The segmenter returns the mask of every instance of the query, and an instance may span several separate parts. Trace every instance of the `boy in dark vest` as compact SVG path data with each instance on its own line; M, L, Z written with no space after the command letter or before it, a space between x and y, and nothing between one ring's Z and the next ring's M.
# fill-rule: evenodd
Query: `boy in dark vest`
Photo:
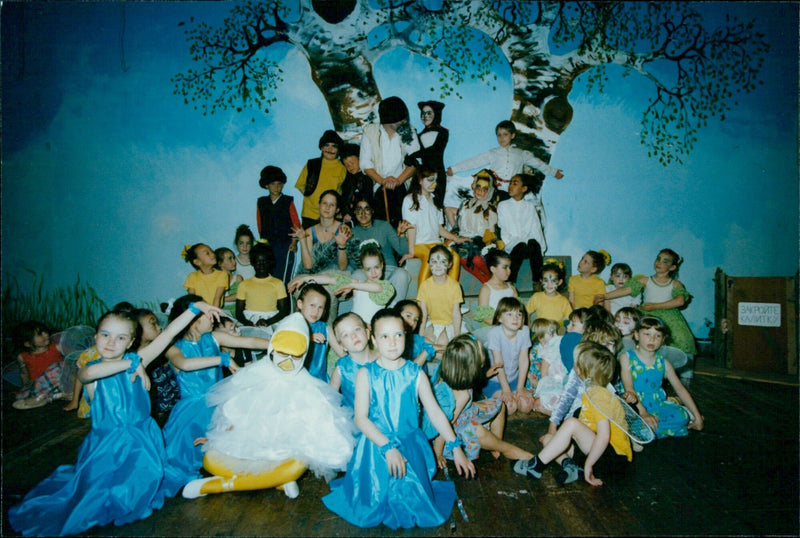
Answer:
M261 187L269 191L269 196L262 196L257 201L257 221L260 238L268 240L276 261L274 276L288 283L293 277L292 272L295 262L295 253L297 249L297 240L290 236L294 228L301 225L292 197L283 194L282 190L287 181L286 174L277 166L266 166L261 172L259 183Z

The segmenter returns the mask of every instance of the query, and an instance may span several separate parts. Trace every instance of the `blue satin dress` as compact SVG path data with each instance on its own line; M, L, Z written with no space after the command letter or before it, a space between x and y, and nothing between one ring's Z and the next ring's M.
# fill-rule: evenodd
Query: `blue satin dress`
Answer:
M205 397L210 387L223 378L223 372L220 365L193 371L177 371L177 377L181 398L172 410L163 430L166 445L167 461L164 484L165 495L169 497L175 496L186 483L201 477L200 471L203 463L202 445L194 446L194 440L199 437L204 437L212 415L212 409L206 404ZM186 358L204 357L220 355L219 346L211 333L205 333L198 342L182 339L175 343Z
M79 534L92 527L106 525L112 522L122 525L148 517L153 511L162 507L164 500L160 487L164 473L165 454L163 438L159 427L150 416L150 398L140 379L131 384L131 374L124 371L109 377L97 380L95 394L90 404L92 427L79 449L75 465L62 465L30 491L20 504L9 509L9 521L14 530L25 535L62 535Z
M329 378L327 371L327 356L329 347L327 341L323 345L312 340L309 343L309 348L305 364L306 368L312 376L327 383ZM310 330L311 334L318 333L323 333L327 337L327 321L320 320L310 324Z
M344 477L330 482L331 493L323 498L324 505L354 526L369 528L383 524L391 528L431 527L441 525L450 517L455 499L455 485L449 481L432 481L437 469L432 449L419 426L419 406L417 394L417 378L420 374L420 367L408 360L399 370L386 370L375 361L366 365L370 381L370 405L369 418L389 439L400 444L399 450L406 460L406 475L402 478L393 478L389 473L386 461L379 448L364 435L360 435Z
M355 386L356 377L358 370L364 366L358 363L352 359L348 354L337 360L336 367L339 371L341 381L340 390L342 397L342 405L354 410Z

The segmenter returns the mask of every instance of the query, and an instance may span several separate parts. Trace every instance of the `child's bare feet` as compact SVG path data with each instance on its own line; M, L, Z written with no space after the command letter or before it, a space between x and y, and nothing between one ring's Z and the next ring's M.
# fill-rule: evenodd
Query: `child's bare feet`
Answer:
M78 405L77 403L69 402L66 406L61 409L64 411L71 411L76 410L78 409Z

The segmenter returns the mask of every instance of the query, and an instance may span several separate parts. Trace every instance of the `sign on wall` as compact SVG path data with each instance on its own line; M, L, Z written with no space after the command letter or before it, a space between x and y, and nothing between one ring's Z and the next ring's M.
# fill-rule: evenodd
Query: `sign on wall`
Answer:
M740 302L738 305L738 324L746 326L775 327L781 327L781 305L778 303L762 303Z

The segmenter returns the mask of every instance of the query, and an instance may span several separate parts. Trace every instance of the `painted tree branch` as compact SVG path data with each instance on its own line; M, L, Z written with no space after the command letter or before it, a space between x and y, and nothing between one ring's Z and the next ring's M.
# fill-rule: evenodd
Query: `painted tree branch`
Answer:
M176 93L205 113L254 105L267 111L281 76L278 63L270 59L269 49L280 43L289 43L306 55L313 78L328 103L334 128L349 138L356 136L363 124L374 120L374 111L381 97L371 69L380 54L399 46L433 59L442 98L455 94L469 76L491 84L498 78L491 68L502 57L511 68L513 91L510 116L519 129L517 143L548 161L559 136L568 126L573 115L568 97L578 76L586 74L589 88L601 91L608 80L605 67L618 64L628 73L643 76L653 85L653 95L643 113L641 141L663 164L678 161L692 149L699 131L713 115L723 118L734 94L754 90L768 45L752 23L745 24L729 18L724 27L708 31L696 10L687 3L567 2L505 2L481 0L442 0L440 4L415 0L382 0L373 8L368 0L328 3L317 0L296 0L290 7L280 0L250 1L236 5L222 27L214 29L202 23L187 32L192 58L204 67L174 76Z

